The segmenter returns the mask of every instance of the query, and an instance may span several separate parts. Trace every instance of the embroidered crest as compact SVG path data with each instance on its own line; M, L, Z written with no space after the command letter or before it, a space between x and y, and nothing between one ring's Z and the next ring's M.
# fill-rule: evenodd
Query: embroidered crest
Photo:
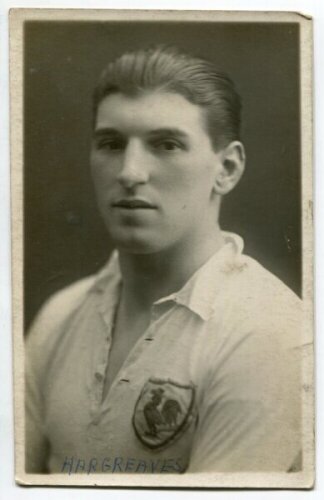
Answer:
M136 403L133 418L133 425L136 435L142 443L151 448L156 448L161 447L173 440L184 430L191 419L194 403L194 395L195 393L193 385L182 385L170 380L161 380L152 378L146 382Z

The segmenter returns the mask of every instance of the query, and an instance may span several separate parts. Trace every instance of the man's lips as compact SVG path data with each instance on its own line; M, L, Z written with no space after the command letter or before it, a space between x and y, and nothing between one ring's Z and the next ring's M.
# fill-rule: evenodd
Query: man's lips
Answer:
M157 207L151 203L147 201L142 199L137 198L135 199L124 199L116 200L118 201L112 203L112 207L118 208L131 209L156 209Z

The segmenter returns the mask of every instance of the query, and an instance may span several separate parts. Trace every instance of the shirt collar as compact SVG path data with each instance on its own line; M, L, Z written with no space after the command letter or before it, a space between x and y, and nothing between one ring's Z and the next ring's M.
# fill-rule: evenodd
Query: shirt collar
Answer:
M110 256L108 261L104 267L99 271L95 279L95 281L90 291L105 292L106 290L109 283L109 291L111 291L111 287L118 287L121 281L121 274L119 264L118 253L115 249Z
M244 243L242 238L234 233L222 232L223 239L224 243L221 248L212 255L191 277L179 291L157 301L155 305L160 304L168 300L172 300L178 304L186 307L193 312L197 314L205 321L209 319L214 310L216 296L225 287L225 279L228 274L242 267L241 255L243 251Z
M243 239L234 233L222 232L223 239L224 243L220 249L207 260L191 277L180 290L160 299L153 304L157 306L168 301L172 301L185 307L201 317L205 321L209 319L214 310L215 298L222 289L224 285L225 277L231 272L242 267L242 255L244 244ZM99 292L104 295L101 305L102 312L106 312L115 307L118 300L121 283L122 279L119 265L118 252L114 250L108 262L98 274L92 287L91 290Z

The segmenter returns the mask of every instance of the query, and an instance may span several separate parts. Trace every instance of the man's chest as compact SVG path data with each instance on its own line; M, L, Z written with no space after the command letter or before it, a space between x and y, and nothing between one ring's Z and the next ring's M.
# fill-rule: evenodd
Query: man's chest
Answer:
M57 374L53 378L47 398L47 433L52 444L54 461L53 469L58 469L62 460L62 449L66 453L70 450L71 455L94 456L101 459L107 456L120 457L131 457L146 461L153 459L161 460L180 459L182 469L187 464L194 431L197 412L197 390L192 371L192 358L194 351L190 331L184 332L183 325L172 319L168 324L152 323L133 346L117 344L114 351L104 325L87 323L93 334L91 345L87 343L89 336L85 333L86 324L77 331L82 348L78 349L67 347L54 362L52 372ZM105 373L110 374L110 384L105 387ZM112 367L109 372L110 362ZM112 362L114 356L116 361Z
M115 315L115 319L113 325L111 337L111 342L108 356L103 388L103 400L107 397L110 388L114 380L125 363L127 365L127 359L137 342L144 336L149 324L149 312L137 315L132 318L126 316L121 312Z

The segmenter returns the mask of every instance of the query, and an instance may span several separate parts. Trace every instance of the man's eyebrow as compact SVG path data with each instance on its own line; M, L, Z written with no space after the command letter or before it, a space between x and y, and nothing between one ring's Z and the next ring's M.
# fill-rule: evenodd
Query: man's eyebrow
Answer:
M149 131L148 135L151 136L164 136L170 137L170 136L182 138L188 138L188 134L182 130L181 129L170 127L172 128L162 128L156 129Z
M174 137L183 138L183 139L188 138L188 134L184 131L178 128L174 127L165 127L161 128L150 130L146 133L150 137L170 137L170 136ZM99 138L105 136L121 136L122 134L120 131L112 127L102 127L94 130L93 135L94 138Z
M102 127L104 128L99 128L94 130L93 135L95 138L99 138L103 136L112 135L112 136L121 135L121 133L116 129L108 127Z

